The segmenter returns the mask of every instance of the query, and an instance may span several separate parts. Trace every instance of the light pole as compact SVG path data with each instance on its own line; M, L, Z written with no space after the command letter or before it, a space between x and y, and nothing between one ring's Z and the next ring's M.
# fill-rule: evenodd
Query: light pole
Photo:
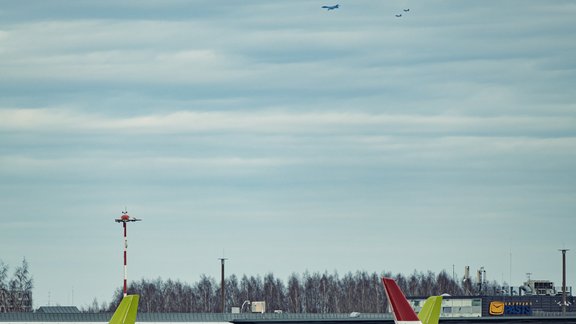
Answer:
M566 314L566 308L567 304L566 299L566 253L569 249L560 249L558 250L562 252L562 313L564 317Z
M129 216L127 213L127 211L123 211L121 217L117 219L115 219L115 222L124 224L123 225L124 241L124 271L123 294L124 298L127 294L127 245L128 247L127 240L127 225L125 225L129 222L132 222L141 221L141 219L137 219Z
M218 259L221 260L221 312L223 313L227 312L225 310L225 275L224 277L225 262L226 258L222 258Z

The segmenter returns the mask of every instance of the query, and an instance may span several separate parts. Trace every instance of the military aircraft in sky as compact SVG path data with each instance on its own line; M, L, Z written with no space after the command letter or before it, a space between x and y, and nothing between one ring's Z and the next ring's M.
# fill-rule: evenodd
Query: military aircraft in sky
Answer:
M394 16L398 17L402 17L402 14L397 14Z
M328 11L332 10L337 9L339 8L339 4L335 4L337 5L327 6L329 5L322 6L323 9L327 9Z
M395 324L438 324L441 310L442 296L432 296L427 299L423 305L421 310L417 316L415 312L412 308L405 296L397 284L394 279L383 277L382 281L384 285L386 295L392 310Z
M403 9L404 12L409 12L410 11L409 7L408 9Z

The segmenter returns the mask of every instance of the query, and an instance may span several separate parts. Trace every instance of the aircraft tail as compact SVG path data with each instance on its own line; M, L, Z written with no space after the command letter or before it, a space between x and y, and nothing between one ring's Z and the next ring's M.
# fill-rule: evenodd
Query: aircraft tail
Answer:
M120 304L114 313L112 317L109 322L109 324L135 324L136 320L139 299L139 295L127 295L123 297L123 298Z
M387 297L392 309L394 320L396 324L438 324L440 315L442 296L433 296L428 298L424 304L421 312L417 315L414 311L403 293L395 281L390 278L383 277L382 279Z
M442 296L431 296L424 303L422 308L418 314L418 317L423 324L438 324L441 310Z

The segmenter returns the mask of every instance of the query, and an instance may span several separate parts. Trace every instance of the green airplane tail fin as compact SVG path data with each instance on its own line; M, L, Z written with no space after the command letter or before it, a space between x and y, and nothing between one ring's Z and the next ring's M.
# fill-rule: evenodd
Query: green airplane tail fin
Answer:
M137 312L139 299L139 295L126 295L122 300L109 322L109 324L134 324L136 321Z
M421 310L418 315L418 317L423 324L438 324L441 310L442 296L430 296L425 302Z

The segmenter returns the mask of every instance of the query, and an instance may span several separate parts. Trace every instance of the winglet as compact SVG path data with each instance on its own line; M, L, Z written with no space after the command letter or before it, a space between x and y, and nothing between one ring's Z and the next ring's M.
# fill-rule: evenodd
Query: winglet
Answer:
M418 314L418 317L423 324L438 324L441 310L442 296L431 296L424 303L422 308Z
M135 324L136 320L139 299L139 295L125 295L109 322L109 324Z
M395 281L390 278L383 277L382 279L387 297L392 309L394 320L396 324L438 324L440 315L441 308L442 296L433 296L428 298L425 302L419 314L417 316L403 293Z

